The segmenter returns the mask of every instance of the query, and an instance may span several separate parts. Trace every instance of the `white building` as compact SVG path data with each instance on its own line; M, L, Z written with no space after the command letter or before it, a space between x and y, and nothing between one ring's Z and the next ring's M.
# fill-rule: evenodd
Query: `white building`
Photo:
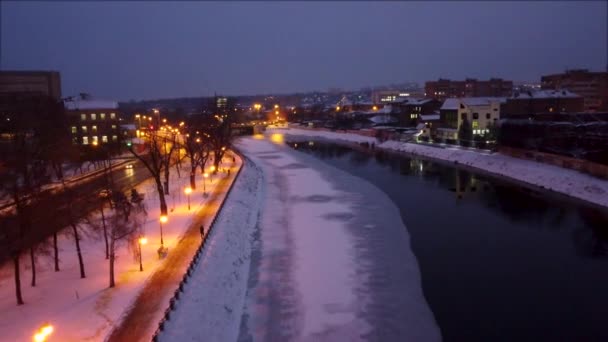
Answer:
M496 124L500 117L500 108L501 104L506 102L505 98L482 97L484 98L447 98L440 109L440 127L436 130L438 139L458 139L458 132L463 122L467 122L471 124L473 136L483 136L489 133L489 128L491 124Z

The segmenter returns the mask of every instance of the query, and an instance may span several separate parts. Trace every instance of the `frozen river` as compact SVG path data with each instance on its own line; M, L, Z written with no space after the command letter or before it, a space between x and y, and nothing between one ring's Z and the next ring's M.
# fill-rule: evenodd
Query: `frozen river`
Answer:
M454 167L452 163L442 163L381 151L375 151L320 141L312 142L300 138L288 144L294 148L373 184L384 192L399 209L411 238L411 244L422 274L423 291L446 341L582 341L608 340L604 317L608 314L608 292L604 289L608 281L608 214L606 210L588 205L572 199L527 188L500 179Z

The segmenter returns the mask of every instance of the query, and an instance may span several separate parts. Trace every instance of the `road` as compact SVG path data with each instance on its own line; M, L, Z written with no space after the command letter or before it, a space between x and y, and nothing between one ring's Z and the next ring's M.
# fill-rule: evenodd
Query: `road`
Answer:
M149 279L133 304L123 316L124 317L117 327L112 331L106 341L127 341L131 342L142 341L150 341L159 321L169 304L169 300L177 288L193 257L201 242L199 227L202 222L207 227L219 210L220 206L236 176L241 164L240 158L237 156L236 166L232 167L230 175L222 177L216 187L214 192L210 194L205 206L195 214L195 217L176 246L170 250L168 257L153 275ZM231 159L227 154L226 159ZM231 165L231 160L227 165Z
M34 231L26 236L24 243L23 251L33 243L37 243L49 237L65 228L69 225L69 215L75 215L83 217L99 206L99 202L96 200L100 190L104 188L106 183L104 177L95 176L85 181L81 181L70 187L71 192L58 191L47 197L41 199L26 210L32 215L29 215ZM140 161L132 161L133 169L126 169L124 165L112 170L112 176L115 186L124 191L128 191L151 176ZM16 216L2 216L0 220L0 227L10 227L19 224ZM0 250L0 263L6 261L10 250ZM71 203L71 209L67 205ZM0 235L0 243L3 239Z

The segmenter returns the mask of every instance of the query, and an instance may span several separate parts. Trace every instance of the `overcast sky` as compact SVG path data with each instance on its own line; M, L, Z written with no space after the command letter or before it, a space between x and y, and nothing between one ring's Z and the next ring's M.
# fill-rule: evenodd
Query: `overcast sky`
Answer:
M538 81L543 74L561 72L566 68L586 68L604 71L608 65L607 2L556 1L423 2L183 2L15 2L1 1L0 67L4 70L17 69L57 70L61 72L64 96L84 91L100 97L122 100L211 95L215 92L234 95L321 90L336 87L347 89L411 81L421 83L441 77L455 79L500 77L517 81Z

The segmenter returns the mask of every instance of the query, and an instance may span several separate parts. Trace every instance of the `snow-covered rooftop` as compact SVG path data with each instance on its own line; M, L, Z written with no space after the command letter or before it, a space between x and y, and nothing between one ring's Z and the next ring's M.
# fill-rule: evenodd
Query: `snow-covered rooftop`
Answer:
M438 120L440 119L440 115L438 114L426 114L428 115L421 114L420 117L421 120L425 121L429 121Z
M390 116L386 115L377 115L370 118L368 119L371 121L376 124L384 124L393 123L397 121L396 119Z
M564 89L565 90L547 90L527 91L516 93L511 97L514 99L528 99L537 98L541 99L552 98L579 98L580 96L574 93Z
M441 108L443 110L457 110L461 104L468 106L487 106L494 102L502 103L506 103L506 98L498 97L470 97L466 98L450 98L446 99Z
M64 102L66 109L71 110L81 110L102 109L118 109L118 102L110 100L94 99L76 99L74 100L66 101Z

